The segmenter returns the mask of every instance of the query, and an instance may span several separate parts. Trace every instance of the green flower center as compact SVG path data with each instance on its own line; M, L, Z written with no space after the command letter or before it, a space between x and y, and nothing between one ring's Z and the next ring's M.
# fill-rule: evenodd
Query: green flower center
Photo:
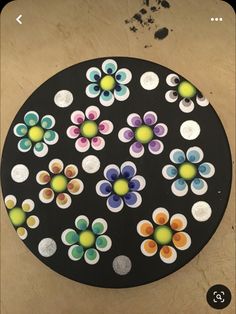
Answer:
M11 210L10 209L9 216L11 221L14 226L19 226L23 224L25 222L26 216L25 212L20 208L16 207Z
M28 137L34 142L38 142L42 140L44 135L44 130L39 126L34 126L30 128L28 133Z
M116 194L120 196L124 196L125 195L129 192L129 188L128 181L124 179L120 179L116 180L113 186L113 189Z
M152 129L148 126L147 125L143 125L139 127L138 127L135 132L135 136L136 140L143 144L145 144L151 141L153 137L153 133Z
M187 81L184 81L180 83L178 87L178 91L179 95L180 95L184 98L192 98L196 93L196 89L192 84Z
M196 166L190 163L186 162L187 163L183 163L179 168L179 173L180 177L181 177L186 180L190 180L194 178L195 177L197 172L196 167Z
M158 226L155 230L153 235L155 240L158 244L164 245L170 243L172 239L172 233L171 229L167 226Z
M88 138L92 138L97 135L98 131L98 127L96 123L93 121L85 121L81 126L81 133L84 137Z
M95 236L92 231L87 230L86 231L82 231L79 236L79 241L80 245L81 245L86 248L92 247L94 245L95 241Z
M114 77L110 75L106 75L101 79L100 84L100 86L103 90L108 91L112 90L115 86L115 82L116 83L114 78L112 78Z
M63 175L55 175L52 179L50 183L51 187L55 192L60 192L58 193L65 191L67 187L67 178Z

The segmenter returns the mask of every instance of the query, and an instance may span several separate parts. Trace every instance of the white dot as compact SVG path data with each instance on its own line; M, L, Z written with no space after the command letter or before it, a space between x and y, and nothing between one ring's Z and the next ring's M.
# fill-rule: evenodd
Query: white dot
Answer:
M212 211L211 207L210 206L207 202L203 201L198 201L200 202L196 202L192 207L191 211L193 216L197 221L202 222L206 221L211 217Z
M212 16L211 21L214 21L214 18Z
M119 275L125 275L129 273L131 269L132 265L131 261L128 257L124 255L121 255L114 258L112 266L113 266L113 270Z
M218 18L215 18L215 21L218 21Z
M22 182L26 181L29 175L29 171L27 167L25 165L21 164L17 164L17 165L13 167L11 172L11 176L14 181L18 183L22 183Z
M201 130L199 125L196 121L190 120L186 120L188 121L183 122L180 128L180 132L183 138L187 140L192 140L196 139L199 135Z
M100 167L100 163L99 159L95 156L94 155L90 155L86 157L85 157L82 162L82 166L85 172L89 173L90 174L94 173L98 171Z
M219 18L219 21L223 21L223 18Z
M56 105L63 108L67 107L71 105L73 101L73 96L71 92L67 90L59 90L54 97L54 101Z
M143 88L147 90L152 90L156 88L158 86L159 82L159 78L157 74L153 72L149 71L144 73L143 73L140 79L140 83Z
M56 242L51 238L44 238L39 242L38 249L39 253L44 257L51 257L56 252L57 248Z

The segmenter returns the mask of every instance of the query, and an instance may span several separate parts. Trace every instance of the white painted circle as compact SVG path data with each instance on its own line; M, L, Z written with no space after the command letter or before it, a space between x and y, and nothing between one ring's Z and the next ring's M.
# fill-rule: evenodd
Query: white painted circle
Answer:
M183 138L187 140L192 140L196 139L199 135L201 131L199 124L195 121L193 120L188 120L184 122L183 122L180 128L180 132Z
M14 181L18 183L22 183L22 182L26 181L29 175L29 171L27 167L25 165L21 164L18 164L13 167L11 172L11 176Z
M147 90L152 90L156 88L158 86L159 82L159 78L157 74L153 72L149 71L144 73L143 73L140 79L140 83L143 88Z
M55 254L56 250L57 250L57 246L55 241L51 238L44 238L39 242L38 249L39 253L44 257L50 257Z
M82 167L84 170L86 172L90 174L94 173L98 171L100 167L100 163L99 159L95 156L94 155L90 155L86 157L85 157L82 162Z
M67 107L71 105L73 101L73 96L71 92L67 90L59 90L54 97L54 101L57 106L63 108Z
M113 270L119 275L125 275L129 273L132 267L132 264L130 258L124 255L121 255L114 258L112 266L113 266Z
M194 218L195 219L200 222L202 222L206 221L211 217L212 211L211 207L210 206L207 202L203 201L197 201L192 207L191 211Z

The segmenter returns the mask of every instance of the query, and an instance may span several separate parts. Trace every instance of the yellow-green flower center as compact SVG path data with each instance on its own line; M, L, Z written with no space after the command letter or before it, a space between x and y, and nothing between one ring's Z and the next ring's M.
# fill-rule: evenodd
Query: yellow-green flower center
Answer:
M186 180L190 180L194 178L195 177L197 172L196 167L196 166L190 163L186 162L187 163L183 163L179 168L179 173L180 177L181 177Z
M20 208L16 207L11 210L10 209L9 216L11 221L13 225L18 226L22 225L25 222L26 216L25 212Z
M55 175L52 179L50 183L51 187L54 191L59 193L65 191L67 187L67 178L63 175Z
M184 98L189 98L193 97L196 93L196 89L192 84L187 81L184 81L180 83L178 87L178 93Z
M113 189L116 194L120 196L124 196L125 195L129 192L129 188L128 181L124 179L120 179L116 180L113 186Z
M98 131L98 127L96 123L93 121L86 121L82 124L81 129L81 133L84 137L88 138L92 138L97 135Z
M44 130L39 126L34 126L30 128L28 133L28 137L34 142L38 142L42 140L44 135Z
M156 242L162 245L169 244L172 238L172 233L171 229L167 226L158 226L155 230L153 235Z
M113 76L109 75L105 75L101 80L100 82L100 86L103 90L108 91L112 90L115 86L115 78L114 80Z
M95 242L95 237L93 233L94 232L92 232L88 230L84 231L82 231L79 236L79 242L82 246L87 248L93 246Z
M147 143L151 141L153 137L153 133L152 129L148 126L147 125L143 125L139 127L138 127L135 132L135 136L136 140L143 144Z

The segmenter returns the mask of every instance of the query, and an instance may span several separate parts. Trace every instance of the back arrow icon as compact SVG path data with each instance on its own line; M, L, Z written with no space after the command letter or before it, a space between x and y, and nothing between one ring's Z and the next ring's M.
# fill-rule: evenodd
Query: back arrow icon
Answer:
M22 21L20 20L22 16L21 13L16 19L16 21L20 24L22 24Z

